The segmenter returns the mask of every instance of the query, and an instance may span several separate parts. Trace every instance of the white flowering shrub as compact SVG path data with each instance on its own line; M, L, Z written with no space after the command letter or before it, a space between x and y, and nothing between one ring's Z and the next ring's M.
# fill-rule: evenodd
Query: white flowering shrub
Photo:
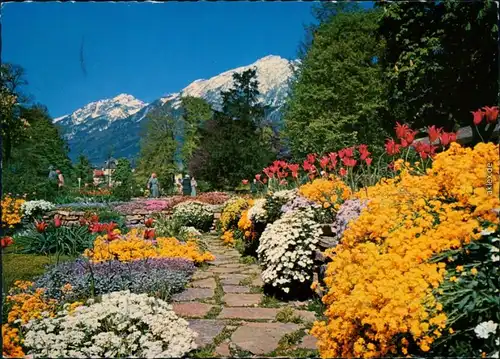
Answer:
M39 215L41 215L46 212L53 210L56 206L54 204L48 201L42 200L35 200L31 201L27 201L25 202L21 205L21 210L24 216L29 217L33 217Z
M70 357L74 358L105 357L167 358L181 357L197 347L194 341L197 334L188 327L188 322L175 314L170 305L163 301L143 294L134 294L127 291L122 291L103 295L101 301L84 306L78 307L71 314L66 310L61 311L53 318L36 319L29 322L25 325L26 333L24 340L24 346L28 349L28 353L37 357L49 357L53 358Z
M272 193L269 193L266 197L266 201L263 207L266 212L266 218L268 223L272 223L278 219L282 214L281 210L282 206L293 199L298 196L298 189L293 189L291 190L283 190Z
M266 203L266 199L259 199L255 200L253 205L248 211L248 218L254 223L266 223L267 217L267 213L264 207Z
M194 227L190 226L182 226L179 231L179 234L182 236L189 237L193 237L198 238L202 236L202 234L199 230Z
M289 293L294 284L312 281L313 271L313 258L321 233L320 226L313 219L313 212L307 209L285 213L282 217L266 227L260 239L260 243L257 251L260 263L263 268L262 279L265 283L277 288L286 293Z
M199 230L205 231L209 230L213 222L214 214L214 206L200 202L194 201L189 201L187 202L183 202L174 206L173 211L173 219L184 226L191 226Z

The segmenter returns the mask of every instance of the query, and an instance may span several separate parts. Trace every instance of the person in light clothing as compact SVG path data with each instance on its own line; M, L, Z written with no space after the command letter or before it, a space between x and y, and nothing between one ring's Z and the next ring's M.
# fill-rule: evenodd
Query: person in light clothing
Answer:
M196 195L197 182L196 181L194 177L192 177L191 180L191 196L195 197Z

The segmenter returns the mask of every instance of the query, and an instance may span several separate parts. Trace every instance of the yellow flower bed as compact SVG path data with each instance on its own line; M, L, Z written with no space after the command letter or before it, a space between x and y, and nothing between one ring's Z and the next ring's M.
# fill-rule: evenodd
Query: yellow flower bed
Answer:
M2 212L2 226L5 227L13 228L15 225L20 223L22 218L21 207L25 200L23 199L16 199L11 197L7 195L3 198L1 202Z
M432 264L427 262L433 255L449 249L456 248L480 238L479 232L489 223L498 224L498 220L492 209L500 207L498 178L499 174L498 147L492 144L478 144L474 149L462 148L454 142L448 151L438 154L431 169L423 176L415 175L412 169L399 162L401 173L395 179L383 180L376 185L359 191L355 196L369 199L368 207L361 215L345 232L341 244L326 253L334 259L327 267L325 282L328 291L323 300L327 307L326 313L327 321L316 322L311 332L318 337L318 347L322 357L377 357L391 355L406 355L411 341L415 342L423 352L429 351L433 342L442 335L447 327L447 317L431 292L443 282L445 262ZM487 190L488 170L494 183Z
M216 259L210 252L202 252L195 240L189 240L185 243L180 242L175 238L157 238L156 243L150 240L143 240L143 232L134 229L128 233L114 240L108 241L106 236L100 236L96 238L93 249L87 249L83 255L95 262L101 262L116 259L123 261L129 261L139 259L158 257L165 257L169 258L178 257L192 260L199 263Z
M253 224L249 217L248 216L248 209L244 211L243 212L238 222L238 228L243 234L245 238L245 239L250 240L255 238L256 234L253 230Z
M333 206L336 210L340 206L339 202L342 202L349 198L351 194L350 188L340 179L333 177L330 179L319 178L310 183L304 184L299 189L299 194L308 199L316 202L326 208Z
M231 246L234 245L235 241L233 232L231 231L225 231L221 238L222 239L224 244Z
M234 226L237 226L238 221L241 215L244 210L249 208L253 204L253 200L249 199L241 198L237 198L230 201L224 208L221 214L220 223L220 227L223 233L224 232L230 229Z

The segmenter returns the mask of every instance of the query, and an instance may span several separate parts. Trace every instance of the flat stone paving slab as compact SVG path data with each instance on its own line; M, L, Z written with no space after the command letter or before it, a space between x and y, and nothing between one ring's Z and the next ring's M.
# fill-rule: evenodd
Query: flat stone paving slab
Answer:
M223 322L211 319L192 319L188 320L190 328L199 334L195 341L199 347L203 347L212 343L214 338L221 333L225 326Z
M226 304L226 306L233 307L241 307L256 306L261 302L262 298L262 294L252 294L232 293L228 293L223 296L223 300Z
M248 275L241 274L237 274L225 273L223 274L221 274L220 277L222 279L237 279L241 281L242 280L248 278Z
M180 302L193 301L199 299L205 299L210 298L214 296L214 291L213 289L205 288L189 288L184 291L180 293L178 293L172 296L172 301L176 302Z
M253 354L263 354L268 353L276 349L280 339L285 335L297 331L300 327L299 325L291 323L245 323L234 332L231 337L231 341L236 345L242 349L250 352Z
M221 283L223 286L230 285L234 286L238 286L241 280L236 278L227 278L225 279L221 279Z
M215 350L215 351L219 356L226 357L230 357L231 355L230 349L228 343L221 343Z
M236 307L225 307L221 312L217 318L224 319L234 319L257 320L274 320L279 310L278 308L258 308Z
M226 293L250 293L250 289L248 286L232 285L223 285L223 291Z
M196 302L185 302L183 303L172 303L173 310L178 316L183 317L191 318L196 317L203 317L215 306L207 304Z
M213 276L213 273L202 271L197 271L196 274L195 272L191 278L194 281L209 278Z
M311 335L305 335L307 336L303 337L301 341L297 347L300 348L304 349L317 350L317 344L316 346L317 340L317 338Z
M214 268L210 268L209 271L213 273L218 273L232 275L232 273L236 273L241 271L243 269L238 268L220 267L216 267Z
M264 283L259 275L258 277L257 277L252 281L251 285L254 286L261 287L265 284Z
M209 278L211 277L195 281L190 283L190 286L196 288L206 288L215 289L216 287L216 283L214 278Z
M313 322L317 320L315 313L310 311L302 310L294 310L294 314L301 317L305 322Z

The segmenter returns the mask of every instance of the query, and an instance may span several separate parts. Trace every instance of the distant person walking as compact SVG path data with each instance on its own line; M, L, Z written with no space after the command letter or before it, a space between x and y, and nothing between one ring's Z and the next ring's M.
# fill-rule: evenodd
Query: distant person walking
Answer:
M57 175L58 187L60 189L62 189L63 188L65 183L64 178L60 170L56 170Z
M49 172L48 179L51 181L56 182L57 180L57 174L52 165L50 165L49 168Z
M192 177L191 180L191 196L195 197L196 195L197 182L196 181L194 177Z
M187 196L191 195L192 188L191 187L191 181L189 175L186 175L182 182L182 185L183 195Z
M154 198L158 198L159 196L159 183L157 177L155 173L152 173L152 174L149 180L148 181L148 189L150 192L150 197Z
M182 177L179 177L176 181L177 192L180 196L182 193Z

